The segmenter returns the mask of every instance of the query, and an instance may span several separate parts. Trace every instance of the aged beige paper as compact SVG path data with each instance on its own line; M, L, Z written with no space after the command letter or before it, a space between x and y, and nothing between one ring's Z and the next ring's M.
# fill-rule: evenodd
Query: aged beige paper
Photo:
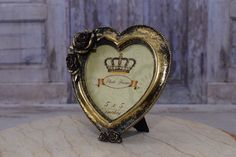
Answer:
M130 109L144 94L148 88L152 80L154 72L154 64L155 62L151 51L145 46L136 44L126 47L123 51L119 52L111 46L107 45L103 45L98 47L95 53L91 53L87 61L85 69L85 79L87 91L89 92L91 98L98 108L108 117L113 120L119 117Z

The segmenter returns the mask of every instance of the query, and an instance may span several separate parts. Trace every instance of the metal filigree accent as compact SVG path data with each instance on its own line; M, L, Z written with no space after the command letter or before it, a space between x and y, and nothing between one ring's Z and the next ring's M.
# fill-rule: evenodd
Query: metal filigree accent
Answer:
M121 143L122 141L122 139L119 133L112 131L108 130L110 131L105 132L101 132L98 138L100 141L106 142L117 143Z

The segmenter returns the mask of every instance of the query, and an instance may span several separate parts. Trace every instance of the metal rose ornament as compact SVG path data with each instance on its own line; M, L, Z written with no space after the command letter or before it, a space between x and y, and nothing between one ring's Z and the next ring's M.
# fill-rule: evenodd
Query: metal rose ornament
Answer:
M88 53L88 52L93 50L95 46L96 38L95 33L93 32L86 31L84 32L76 33L73 38L72 40L72 44L68 50L68 53L66 59L67 66L68 70L71 74L75 74L78 72L80 64L79 61L79 55L83 54Z
M137 131L148 132L149 129L145 120L144 116L153 106L156 102L164 88L170 70L171 60L171 53L167 42L163 35L159 32L150 27L141 25L137 25L128 28L124 31L120 33L109 27L101 27L89 32L89 31L82 32L75 34L70 47L68 51L68 55L66 60L68 69L71 75L75 95L84 112L91 122L97 127L100 132L98 139L105 142L118 143L122 143L122 134L131 127L134 127Z
M68 54L66 59L68 71L72 73L75 72L78 68L79 70L79 65L78 58L76 54Z
M96 40L96 37L94 32L85 31L87 32L83 32L75 34L74 39L73 37L72 45L76 53L80 53L81 54L86 53L94 48Z

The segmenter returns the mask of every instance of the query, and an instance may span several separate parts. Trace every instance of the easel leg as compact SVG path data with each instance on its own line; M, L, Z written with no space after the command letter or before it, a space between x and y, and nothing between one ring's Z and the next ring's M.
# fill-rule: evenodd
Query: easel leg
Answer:
M138 132L149 132L149 129L145 119L145 117L143 117L140 121L133 126Z

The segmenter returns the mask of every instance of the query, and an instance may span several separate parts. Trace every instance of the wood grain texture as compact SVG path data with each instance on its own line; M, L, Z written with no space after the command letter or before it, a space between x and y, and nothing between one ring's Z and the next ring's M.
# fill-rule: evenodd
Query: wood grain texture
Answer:
M63 0L47 0L47 4L48 19L46 23L45 22L47 29L47 51L48 51L46 55L47 57L47 67L49 70L49 82L65 82L66 74L65 58L66 59L68 40L67 42L68 32L67 28L68 26L67 14L68 8L68 4Z
M0 21L24 20L45 20L47 16L47 10L46 12L47 5L46 5L42 3L30 3L26 4L16 3L1 3L0 1Z
M236 102L236 93L235 91L236 87L236 83L235 82L229 83L231 82L224 83L226 82L217 82L213 83L208 83L208 88L207 92L208 102L210 104L218 104L222 103L227 104L231 104Z
M171 70L171 80L175 82L185 82L184 78L186 74L186 69L183 67L186 67L186 58L185 58L187 51L187 24L188 26L187 19L187 1L181 0L166 0L162 0L154 1L156 0L151 0L149 4L149 25L155 28L164 34L165 36L168 40L170 44L171 49L173 53L172 67Z
M236 135L223 130L224 132L228 134L233 138L234 138L236 142Z
M207 51L207 79L206 81L208 85L208 94L207 92L208 98L208 103L218 103L235 104L236 100L234 99L234 95L235 91L234 90L236 79L236 48L235 36L236 30L236 21L234 13L236 9L236 0L224 0L226 1L218 0L208 0L208 28Z
M206 84L205 80L206 66L206 62L205 60L207 52L206 49L206 42L208 27L207 29L208 22L208 18L207 20L208 15L207 8L208 6L207 1L203 0L199 0L197 1L193 0L189 0L188 9L188 52L187 59L188 63L186 69L187 67L187 80L188 84L189 92L193 101L196 102L202 103L206 103Z
M148 2L150 1L136 0L132 0L128 1L128 14L127 18L128 18L127 24L128 26L140 24L144 24L144 19L148 19L148 13L145 17L145 12L149 11L148 10L144 8L145 4L149 5Z
M68 30L67 29L68 21L66 21L68 15L67 12L67 1L63 0L53 1L55 0L0 0L0 79L0 103L14 103L31 102L38 103L57 102L66 103L66 94L67 90L66 85L65 60Z
M0 50L8 50L37 49L41 49L46 47L46 41L45 43L46 36L45 27L43 22L37 21L39 22L16 22L4 23L0 23L0 40L1 38L0 46Z
M0 64L27 64L25 65L34 64L41 64L43 59L43 58L42 54L45 53L45 49L37 48L30 48L28 49L22 49L4 50L0 50Z
M230 46L231 44L230 49L230 53L229 55L230 63L228 74L228 81L231 82L236 82L236 1L234 0L232 2L231 0L230 7L230 15L231 19L230 26L230 43L231 41Z
M228 80L228 73L229 59L230 57L228 51L229 53L229 49L230 39L229 41L230 33L230 28L229 7L229 0L221 1L223 0L209 0L208 3L208 13L209 11L208 23L209 31L208 29L207 50L207 81L210 82L223 82Z
M32 82L33 83L0 83L0 99L2 104L6 103L7 104L21 104L23 109L25 104L32 105L31 106L36 103L41 104L50 103L48 104L62 103L66 103L67 93L66 84L64 83L54 83L49 83L45 82L45 83L40 82L36 83ZM23 105L22 103L23 101L24 103Z
M235 19L236 17L236 8L235 10L236 6L236 0L231 0L230 5L230 17Z
M55 157L89 157L104 157L108 156L119 157L141 157L145 156L150 157L227 157L234 157L236 153L236 141L225 132L200 123L189 121L167 116L150 115L147 119L151 127L149 133L138 133L134 130L130 130L123 134L123 144L114 144L103 142L97 140L98 133L92 125L88 125L89 123L85 116L78 114L73 115L59 116L31 122L12 128L0 131L0 151L1 157L21 157L32 156Z

